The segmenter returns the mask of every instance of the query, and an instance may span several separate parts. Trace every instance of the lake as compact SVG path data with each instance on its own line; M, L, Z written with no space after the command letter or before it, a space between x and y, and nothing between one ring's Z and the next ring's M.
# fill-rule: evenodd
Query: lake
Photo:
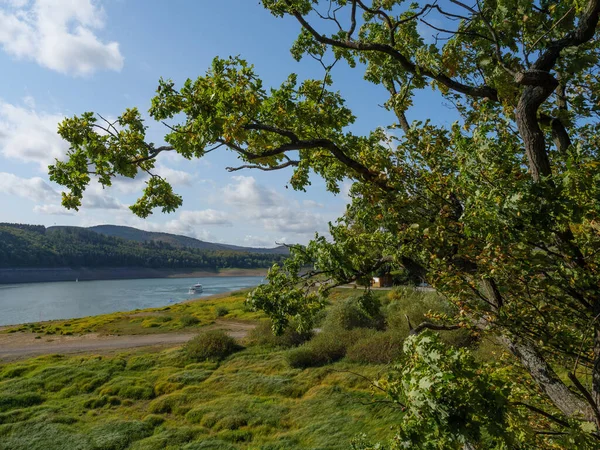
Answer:
M120 280L107 280L93 281L14 284L0 285L0 325L7 325L59 319L66 319L153 307L159 307L174 303L255 286L261 283L264 277L205 277L203 278L163 278ZM189 287L198 282L203 285L203 294L188 294Z

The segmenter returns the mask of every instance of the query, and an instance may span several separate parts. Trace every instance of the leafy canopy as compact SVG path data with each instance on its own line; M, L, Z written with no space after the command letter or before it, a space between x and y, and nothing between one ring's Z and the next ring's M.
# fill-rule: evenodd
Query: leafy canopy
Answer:
M271 269L268 285L259 287L249 298L251 304L268 312L277 331L293 320L306 330L332 286L353 281L364 283L375 273L403 269L430 284L458 307L464 320L460 324L481 334L498 336L538 387L536 405L524 406L530 415L547 419L543 433L546 445L554 445L577 429L596 440L600 429L600 200L598 39L596 33L600 11L599 0L560 1L482 0L472 3L456 0L424 4L390 0L265 0L261 3L277 17L288 16L297 19L301 32L291 51L296 60L310 54L325 69L323 79L299 81L293 73L277 88L266 88L250 64L239 57L215 60L206 74L179 87L169 80L161 80L148 114L167 125L166 144L158 147L145 141L146 128L137 109L127 110L114 124L88 113L63 121L58 132L72 145L67 160L50 167L51 179L68 188L62 204L76 209L92 176L107 186L115 176L133 177L141 171L152 175L139 201L130 208L144 218L157 208L170 213L182 203L167 181L152 173L157 155L170 150L192 159L221 148L238 154L241 164L229 171L251 168L268 171L292 168L290 183L295 189L305 189L311 173L324 179L330 192L338 192L341 180L352 179L351 204L330 231L332 240L319 236L306 246L296 246L285 265ZM390 123L362 137L351 133L354 116L334 88L335 64L339 61L364 72L364 79L389 92ZM459 119L450 126L432 121L410 122L411 109L424 89L434 89L442 101L453 106ZM447 421L449 416L439 413L436 420ZM475 419L462 417L461 427ZM464 431L463 439L479 439Z

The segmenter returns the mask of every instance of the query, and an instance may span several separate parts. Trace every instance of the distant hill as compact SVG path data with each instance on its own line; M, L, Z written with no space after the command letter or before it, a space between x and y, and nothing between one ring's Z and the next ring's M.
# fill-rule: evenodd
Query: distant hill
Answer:
M207 242L185 236L159 232L151 232L138 229L132 227L112 225L100 225L87 228L92 231L109 236L117 237L138 242L147 242L158 241L170 244L175 247L183 248L183 247L200 249L205 250L221 250L268 254L289 254L288 248L284 246L280 246L272 248L257 248L237 246L233 245ZM51 226L49 229L56 228Z
M190 238L159 233L147 233L132 228L122 227L109 227L97 229L90 229L79 227L49 227L31 225L0 223L0 268L41 268L80 267L97 268L118 267L129 268L133 267L177 269L186 268L198 268L216 270L224 268L265 268L282 261L286 255L273 249L255 249L207 243ZM130 238L117 237L118 231ZM112 235L101 231L113 231Z

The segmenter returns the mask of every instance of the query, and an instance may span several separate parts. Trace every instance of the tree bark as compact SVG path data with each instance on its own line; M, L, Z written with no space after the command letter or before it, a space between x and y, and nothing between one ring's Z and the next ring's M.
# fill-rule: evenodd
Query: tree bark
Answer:
M529 341L523 340L523 341L503 336L501 339L511 352L519 359L521 363L542 390L560 411L568 417L576 417L583 418L590 421L594 420L594 414L589 404L569 389L567 385L561 381L553 369L539 353L535 347Z

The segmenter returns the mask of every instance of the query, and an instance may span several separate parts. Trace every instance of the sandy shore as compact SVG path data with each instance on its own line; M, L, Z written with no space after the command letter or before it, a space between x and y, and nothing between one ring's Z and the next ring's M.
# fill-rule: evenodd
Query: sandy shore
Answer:
M183 344L194 337L197 333L183 332L142 335L102 335L94 333L73 336L51 335L42 335L25 332L0 334L0 362L47 354L60 354L102 352L114 350L139 347L158 346L175 346ZM243 339L257 324L232 320L218 320L213 324L201 329L217 329L222 330L235 339Z

